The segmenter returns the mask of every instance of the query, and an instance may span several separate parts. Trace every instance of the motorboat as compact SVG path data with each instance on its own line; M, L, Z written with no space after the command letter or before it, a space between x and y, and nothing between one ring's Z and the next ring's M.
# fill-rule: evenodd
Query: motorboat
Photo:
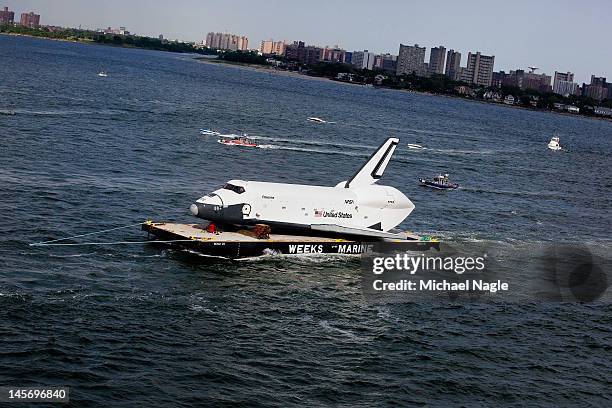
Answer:
M218 143L223 144L229 146L233 146L254 147L258 147L258 144L244 135L244 136L227 137L223 137L220 139L218 139Z
M424 147L418 144L407 144L408 148L411 149L424 149Z
M100 77L108 77L108 76L107 72L103 71L100 71L97 75Z
M209 129L200 129L200 134L210 136L220 136L220 133L216 131Z
M458 188L459 186L458 184L450 182L448 173L443 175L439 175L435 177L431 180L425 179L420 178L419 181L421 186L444 190L453 190Z
M316 117L308 117L307 120L311 122L323 124L328 123L326 120Z
M549 140L548 147L549 149L557 151L557 150L561 150L562 148L559 142L560 140L558 136L553 136L550 141Z

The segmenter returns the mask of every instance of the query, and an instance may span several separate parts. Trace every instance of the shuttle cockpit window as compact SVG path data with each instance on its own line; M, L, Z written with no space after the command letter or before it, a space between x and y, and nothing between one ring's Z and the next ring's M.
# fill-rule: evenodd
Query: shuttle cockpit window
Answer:
M244 187L240 186L236 186L232 184L228 183L224 185L223 189L227 189L235 192L239 194L241 194L245 192L245 191Z

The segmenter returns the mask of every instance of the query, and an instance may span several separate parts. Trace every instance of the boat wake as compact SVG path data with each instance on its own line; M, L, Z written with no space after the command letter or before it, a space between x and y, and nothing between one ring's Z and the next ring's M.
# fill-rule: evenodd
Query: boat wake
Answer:
M336 142L331 142L319 140L292 139L280 137L272 137L260 135L250 135L249 133L248 138L258 143L257 147L261 149L280 150L323 154L340 155L358 157L369 157L369 151L377 146ZM209 129L201 129L200 134L206 136L233 138L240 137L239 135L231 133L227 134L217 131ZM260 142L266 142L265 144Z
M436 149L430 148L426 149L434 153L437 153L451 155L463 155L478 154L489 155L493 154L500 153L493 150L474 150L452 149Z
M113 115L121 113L121 111L113 110L105 110L107 109L99 110L35 110L21 109L9 110L1 109L0 114L5 115L13 115L36 116L69 116L92 115Z
M318 140L292 139L284 138L272 137L257 135L250 135L249 137L256 140L267 140L265 141L301 145L324 146L343 148L364 149L372 150L370 149L376 149L378 146L360 144L356 144L337 142L330 142Z
M247 134L249 139L257 142L260 149L281 150L312 153L349 156L356 157L369 157L369 151L376 148L377 146L367 144L345 143L341 141L330 141L311 139L304 139L258 135ZM502 153L513 153L513 151L506 151L467 149L450 149L426 147L422 145L413 143L409 143L398 149L398 154L400 149L413 156L418 152L429 153L420 157L435 155L446 155L451 156L474 155L490 155ZM234 133L225 133L210 129L201 129L200 134L206 136L235 138L241 135ZM405 159L410 160L409 156L405 156Z
M335 155L339 155L355 157L369 157L368 154L353 151L349 151L326 149L318 149L285 145L258 145L259 148L301 152L321 154Z
M275 145L271 145L270 144L266 145L258 145L257 147L261 149L280 149L280 146Z
M250 263L259 263L282 262L284 267L288 264L299 265L317 265L321 264L327 266L334 263L344 265L348 262L353 262L360 259L361 255L359 254L313 254L286 254L276 253L273 251L269 251L269 252L261 256L236 259L235 261Z
M410 143L406 146L410 149L417 150L426 150L426 148L419 144L414 144Z
M553 191L520 191L508 190L492 189L469 187L463 187L462 189L469 192L488 194L505 195L509 196L522 197L537 197L546 198L561 199L576 198L570 195Z

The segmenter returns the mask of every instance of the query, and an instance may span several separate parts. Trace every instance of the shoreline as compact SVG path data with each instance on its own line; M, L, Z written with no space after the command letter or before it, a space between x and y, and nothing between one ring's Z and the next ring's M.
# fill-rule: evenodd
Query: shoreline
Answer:
M40 36L36 36L28 34L5 32L0 32L0 35L4 35L12 37L23 37L35 39L56 41L77 44L100 46L138 50L154 51L178 54L187 55L196 55L200 56L204 54L182 52L167 50L162 50L155 48L145 48L132 45L105 43L97 42L91 39L85 38L70 39L64 38L57 38Z
M288 77L327 82L344 85L365 87L366 84L353 83L344 81L340 81L327 77L312 76L294 71L282 70L276 69L271 66L266 66L255 64L232 62L216 59L208 59L197 53L192 53L194 62L215 65L219 65L258 72ZM495 106L518 109L534 112L538 112L554 114L571 117L576 117L588 119L601 120L608 122L612 122L612 117L585 115L553 110L534 109L524 106L512 105L508 105L502 102L494 102L445 94L418 91L409 89L398 89L382 86L372 86L376 89L382 89L392 91L407 92L425 96L442 97ZM36 36L18 33L0 32L0 35L4 35L14 37L24 37L38 39L90 45L108 46L117 48L136 49L164 52L173 52L171 51L147 48L99 43L89 39L71 39ZM178 54L190 54L186 53L175 52Z
M294 71L282 70L275 69L271 66L266 66L255 64L230 62L217 59L208 59L199 57L195 57L194 60L199 63L214 65L219 65L258 72L271 74L288 77L299 78L318 81L329 82L348 85L359 86L365 86L360 84L337 81L327 77L323 77L311 76Z
M433 97L440 97L459 100L491 106L496 106L513 109L518 109L531 112L539 112L549 114L588 119L601 120L608 122L612 122L612 118L600 116L593 116L552 110L534 109L525 106L509 105L502 102L494 102L445 94L439 94L406 89L398 89L381 86L373 86L374 89L379 89L391 91L404 92ZM265 66L254 64L229 62L217 59L196 58L193 59L199 63L215 65L219 65L258 72L267 73L276 75L310 80L325 81L337 84L365 87L365 84L361 84L335 80L328 77L322 77L312 76L294 71L281 70L275 69L270 66Z
M13 37L23 37L36 39L56 41L63 42L73 43L90 44L97 44L93 40L85 39L74 39L74 40L63 38L57 38L40 36L36 36L27 34L17 33L4 32L0 32L0 35L3 35Z

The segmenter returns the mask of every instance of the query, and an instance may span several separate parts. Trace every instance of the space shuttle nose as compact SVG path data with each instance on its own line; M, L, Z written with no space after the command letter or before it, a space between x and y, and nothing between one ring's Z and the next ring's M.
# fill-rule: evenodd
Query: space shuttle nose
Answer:
M191 213L195 216L199 215L198 214L198 206L194 203L195 204L191 204L190 209Z

